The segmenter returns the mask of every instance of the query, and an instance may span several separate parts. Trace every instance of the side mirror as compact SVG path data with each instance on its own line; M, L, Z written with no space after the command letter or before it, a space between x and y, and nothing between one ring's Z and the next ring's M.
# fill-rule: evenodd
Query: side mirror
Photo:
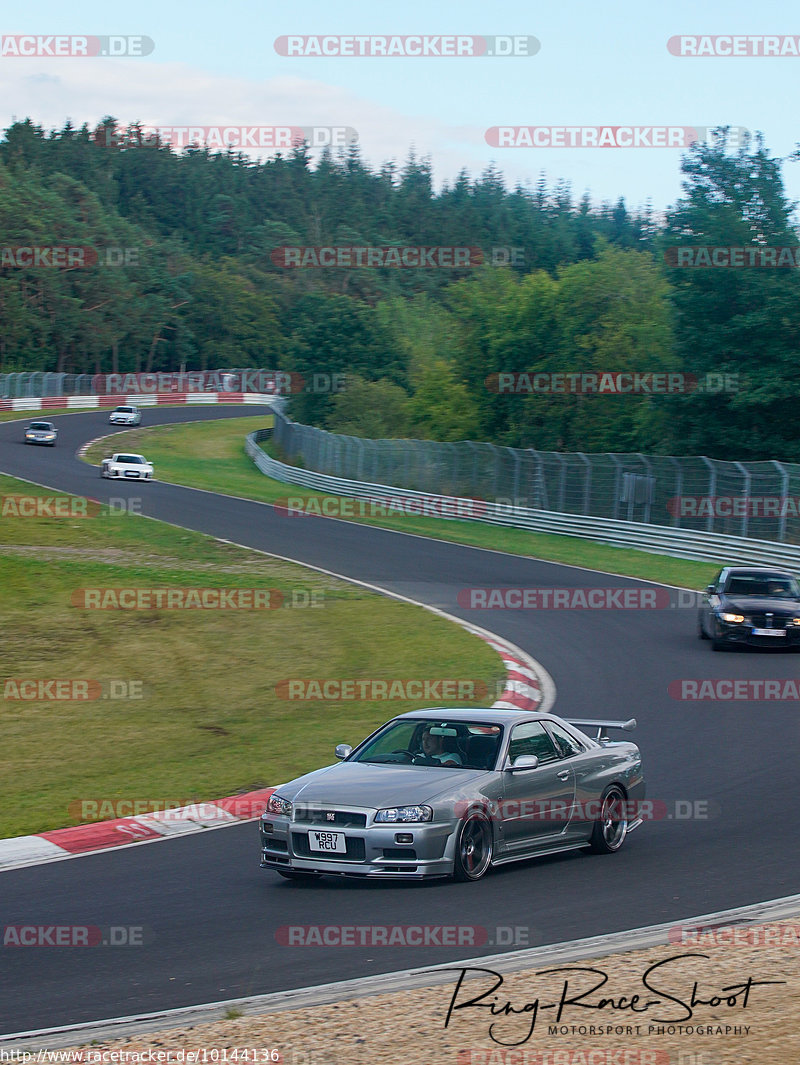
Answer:
M534 755L520 755L514 760L513 764L508 762L504 768L512 771L534 769L538 767L539 763L538 757Z
M353 749L351 745L345 744L338 744L335 748L335 757L340 760L344 760L351 754Z
M716 585L712 583L707 586L705 590L706 594L710 595L714 594L716 586Z

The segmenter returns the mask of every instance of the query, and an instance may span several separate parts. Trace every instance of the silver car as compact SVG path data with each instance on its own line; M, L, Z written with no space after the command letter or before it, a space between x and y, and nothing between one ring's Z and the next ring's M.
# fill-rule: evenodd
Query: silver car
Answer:
M417 879L449 875L463 881L479 880L492 865L587 847L596 852L611 853L620 849L628 832L642 823L638 808L646 793L640 752L632 742L611 742L604 733L611 728L633 729L636 721L567 721L551 714L502 709L462 709L436 708L409 712L389 721L354 749L342 743L335 751L338 762L277 787L260 819L261 866L292 880L331 874L359 877ZM597 739L590 738L579 726L597 729Z
M57 439L58 431L52 422L46 421L33 421L25 428L25 443L49 446L55 446Z
M115 407L109 417L109 423L134 426L141 424L141 411L137 406L127 405Z

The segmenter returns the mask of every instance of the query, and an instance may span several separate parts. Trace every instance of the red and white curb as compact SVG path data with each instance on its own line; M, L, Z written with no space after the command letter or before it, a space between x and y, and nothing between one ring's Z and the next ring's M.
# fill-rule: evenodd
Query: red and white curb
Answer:
M227 404L248 404L259 405L270 404L280 397L273 393L190 392L186 393L164 393L152 394L43 397L0 399L0 410L27 411L105 408L133 404L142 408L163 405L178 405L185 404L204 405Z
M32 865L86 853L114 848L223 826L259 817L274 789L270 787L243 794L182 807L48 831L37 834L0 840L0 870Z
M256 819L260 816L274 788L270 787L251 792L178 808L127 816L24 836L0 840L0 871L37 864L88 853L137 844ZM536 710L542 701L542 689L538 678L521 651L497 637L475 629L476 633L501 655L508 674L506 688L493 706L497 708Z

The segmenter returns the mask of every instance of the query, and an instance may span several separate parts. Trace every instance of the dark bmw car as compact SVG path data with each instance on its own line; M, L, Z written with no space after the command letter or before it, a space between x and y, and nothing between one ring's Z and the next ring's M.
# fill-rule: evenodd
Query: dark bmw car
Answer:
M701 639L711 640L713 649L719 652L738 645L758 647L783 647L800 645L800 587L795 577L786 571L760 568L724 567L704 592L698 615L698 634Z

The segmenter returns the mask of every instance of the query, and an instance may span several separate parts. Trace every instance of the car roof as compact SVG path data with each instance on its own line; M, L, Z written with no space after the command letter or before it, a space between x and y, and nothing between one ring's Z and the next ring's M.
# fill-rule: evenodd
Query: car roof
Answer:
M754 575L781 578L792 577L793 575L790 571L768 567L752 567L724 567L724 571L730 576Z
M396 719L410 718L419 719L446 720L452 719L470 723L480 724L488 721L499 724L512 724L518 721L525 721L538 719L547 720L552 719L552 715L535 711L525 711L520 709L498 708L472 708L434 707L411 711L398 715Z

